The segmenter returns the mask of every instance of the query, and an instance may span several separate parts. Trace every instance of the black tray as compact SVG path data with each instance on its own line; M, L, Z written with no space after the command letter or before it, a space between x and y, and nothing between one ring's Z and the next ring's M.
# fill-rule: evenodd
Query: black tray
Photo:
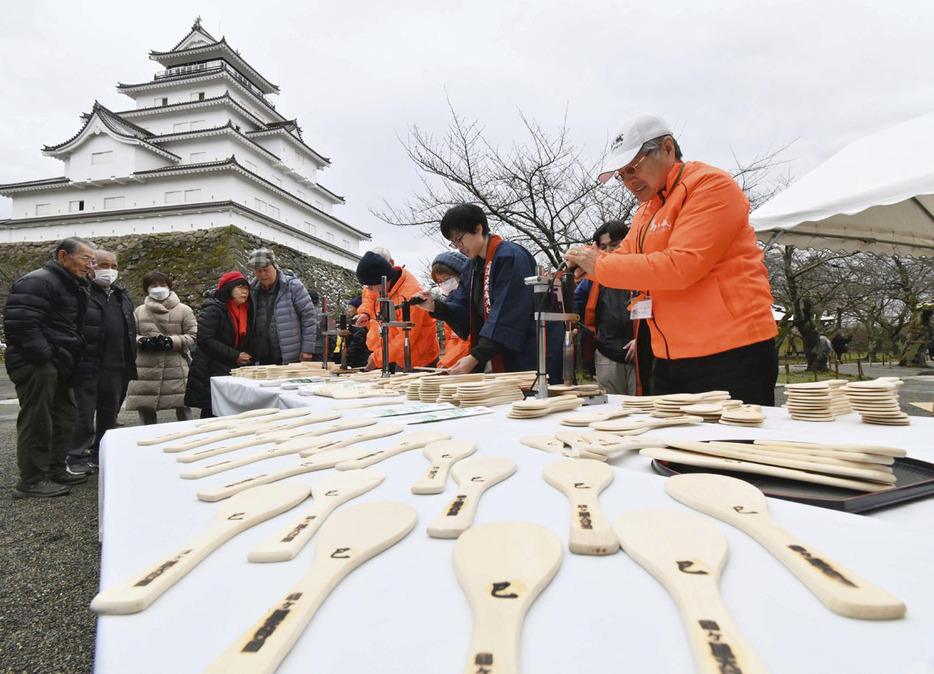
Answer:
M934 495L934 464L906 457L894 459L892 468L896 478L896 486L878 492L862 492L846 489L757 474L713 469L661 460L653 460L652 467L659 474L669 476L684 473L712 473L726 475L743 480L757 487L767 496L852 513L867 512L903 502L922 499ZM738 442L752 444L752 440L728 440L728 442Z

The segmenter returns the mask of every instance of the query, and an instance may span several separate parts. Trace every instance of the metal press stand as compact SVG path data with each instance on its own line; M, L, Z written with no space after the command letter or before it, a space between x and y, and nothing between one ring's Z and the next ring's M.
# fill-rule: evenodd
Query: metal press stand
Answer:
M537 276L524 278L525 284L532 286L534 294L534 310L533 317L536 323L537 335L537 353L538 359L535 383L536 392L535 397L540 399L549 398L547 367L546 328L548 322L560 322L564 324L564 335L562 353L562 373L563 383L568 386L574 386L575 351L573 337L573 325L580 321L580 316L567 310L573 308L573 297L574 293L573 276L569 271L560 269L547 272L540 265L537 269ZM606 403L607 397L604 393L591 396L584 397L584 405Z
M381 289L380 296L377 300L378 307L377 314L381 323L380 328L383 362L381 379L391 377L392 371L389 361L389 328L401 328L404 333L404 372L408 373L412 371L410 339L410 331L416 324L410 320L410 306L418 301L407 300L396 306L388 296L387 279L384 275L381 281ZM396 311L401 307L403 314L403 320L399 321L394 320Z

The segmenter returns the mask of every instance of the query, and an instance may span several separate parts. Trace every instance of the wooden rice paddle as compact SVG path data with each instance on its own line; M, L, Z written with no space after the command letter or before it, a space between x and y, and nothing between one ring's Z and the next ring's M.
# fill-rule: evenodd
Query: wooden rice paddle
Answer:
M562 561L562 544L557 535L543 526L528 522L492 522L477 526L461 535L454 547L453 555L455 572L468 598L473 614L473 634L464 673L517 674L522 623L530 606L555 575Z
M411 488L412 494L435 494L443 492L450 466L475 452L477 448L475 443L465 440L448 440L435 443L431 443L424 448L423 455L432 463L427 471Z
M592 423L606 421L631 415L634 411L631 409L620 409L619 410L591 413L577 413L566 416L561 419L561 424L568 426L587 426Z
M571 448L571 456L575 458L580 458L591 459L601 461L606 461L606 455L590 451L595 448L591 444L585 437L586 433L579 431L572 431L564 429L560 429L555 432L555 437Z
M196 493L198 500L211 502L226 499L240 492L255 486L274 482L305 473L332 468L339 462L359 457L368 451L364 448L351 446L327 451L281 470L257 475L224 485L205 489Z
M252 562L278 562L293 559L311 539L332 511L342 504L378 486L384 479L384 474L375 470L358 470L327 475L311 485L312 506L300 513L298 517L250 552L246 558Z
M758 474L849 489L854 491L871 492L892 488L892 485L874 482L839 477L801 470L709 455L674 449L658 448L651 447L640 450L640 454L654 459L718 470Z
M150 438L141 439L136 442L140 446L146 446L155 445L207 432L226 429L242 420L256 417L272 415L279 412L279 408L261 408L230 416L218 418L202 422L193 429Z
M364 429L342 440L311 435L306 435L287 441L261 452L233 459L229 459L184 471L179 476L184 479L197 479L254 463L266 459L293 454L300 454L304 457L330 450L348 446L368 440L382 438L402 431L400 426L380 425Z
M337 470L344 471L365 468L404 452L423 447L433 442L449 440L451 437L450 433L442 431L425 431L410 434L401 438L386 449L374 451L358 459L341 463L336 466Z
M295 409L293 410L284 410L273 417L257 421L236 423L229 426L226 431L218 435L204 438L199 438L183 443L175 445L168 445L162 448L164 453L175 453L185 451L224 440L256 434L290 428L292 425L284 425L278 426L269 422L307 416L310 410Z
M235 443L202 449L186 454L182 454L176 457L176 461L180 463L191 463L222 454L242 449L269 444L280 444L300 437L311 436L312 429L305 426L302 426L260 434Z
M573 461L558 460L546 465L543 470L543 476L546 482L566 495L571 503L571 521L569 541L569 549L575 554L606 555L616 553L619 547L619 541L607 522L600 508L598 499L599 493L611 483L614 477L613 468L603 462L587 459L581 459Z
M237 534L293 507L305 499L311 491L308 486L297 482L290 482L277 485L264 486L248 490L218 508L216 518L207 528L176 551L129 578L100 592L91 602L90 609L101 614L128 614L142 611L185 575L216 548Z
M768 671L738 629L722 600L719 591L719 579L729 553L725 534L710 520L689 512L660 509L629 510L616 518L613 525L623 551L654 576L664 586L675 602L681 614L698 674L720 674L729 671L745 674L760 674Z
M851 618L879 620L901 618L906 614L906 606L900 600L827 557L782 528L769 514L767 501L760 490L743 480L719 475L697 473L672 476L666 482L665 489L669 495L688 506L733 525L756 540L780 561L833 612Z
M590 423L590 427L595 430L613 433L620 435L634 435L644 433L651 429L656 428L704 422L702 417L689 415L664 418L624 419Z
M466 459L455 464L451 470L454 479L460 487L459 492L452 501L448 503L427 530L429 536L436 538L457 538L471 526L480 495L490 487L510 477L516 470L516 462L505 457L478 456Z
M306 574L252 626L233 642L205 672L217 674L269 673L275 671L297 641L317 610L336 585L354 569L404 538L413 528L417 520L416 510L408 504L390 502L373 502L353 506L338 512L323 525L318 535L313 563Z

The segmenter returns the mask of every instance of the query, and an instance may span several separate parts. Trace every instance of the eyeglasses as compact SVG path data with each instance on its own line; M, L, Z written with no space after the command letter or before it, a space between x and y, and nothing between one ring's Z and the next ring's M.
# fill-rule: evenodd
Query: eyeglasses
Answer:
M453 249L458 249L460 246L463 239L467 234L467 232L463 232L459 237L453 237L449 243L449 247Z
M642 163L650 156L651 152L648 152L637 162L633 165L628 165L618 170L614 175L616 179L622 182L627 178L630 178L634 176Z
M93 262L95 258L92 256L83 255L71 254L73 258L74 257L86 264L94 263Z

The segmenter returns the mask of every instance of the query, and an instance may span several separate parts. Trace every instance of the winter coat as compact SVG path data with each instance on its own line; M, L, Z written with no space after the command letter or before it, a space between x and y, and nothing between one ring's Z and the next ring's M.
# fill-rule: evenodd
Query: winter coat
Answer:
M143 304L136 308L135 316L139 338L152 337L162 334L171 338L173 348L168 351L139 351L136 360L139 380L130 381L126 405L127 410L149 410L172 409L186 406L184 399L191 357L190 349L194 345L198 328L198 323L191 308L181 302L173 291L162 303L147 296Z
M184 401L187 406L211 410L211 395L210 378L214 376L228 376L232 368L237 366L238 357L242 351L249 352L249 345L254 325L254 308L251 301L248 307L246 341L239 349L235 345L235 326L226 304L220 301L212 294L204 302L198 319L197 338L197 346L192 361Z
M317 324L317 312L309 294L300 280L279 270L277 279L278 291L276 296L274 313L279 347L282 358L281 364L298 363L301 353L314 353L316 340ZM251 306L257 307L259 282L254 279L250 284Z
M40 268L25 275L13 284L4 310L3 323L8 346L5 359L7 371L11 372L27 364L39 365L51 361L62 376L70 380L74 375L77 359L87 346L82 331L88 299L87 285L55 261L48 261Z
M677 163L668 174L665 190L637 209L628 234L616 251L601 256L595 265L594 281L609 287L648 291L652 300L652 318L648 319L654 353L658 358L673 359L701 357L765 341L776 336L777 326L771 311L772 297L762 252L749 221L749 203L742 190L729 173L699 162Z
M80 357L82 361L90 361L99 366L103 359L104 334L102 334L104 317L104 305L109 299L106 290L90 282L89 287L89 300L83 324L83 335L88 345ZM137 378L136 358L137 350L136 323L132 299L127 289L113 283L110 288L113 296L118 299L123 317L126 338L124 346L125 366L125 376L127 380Z

